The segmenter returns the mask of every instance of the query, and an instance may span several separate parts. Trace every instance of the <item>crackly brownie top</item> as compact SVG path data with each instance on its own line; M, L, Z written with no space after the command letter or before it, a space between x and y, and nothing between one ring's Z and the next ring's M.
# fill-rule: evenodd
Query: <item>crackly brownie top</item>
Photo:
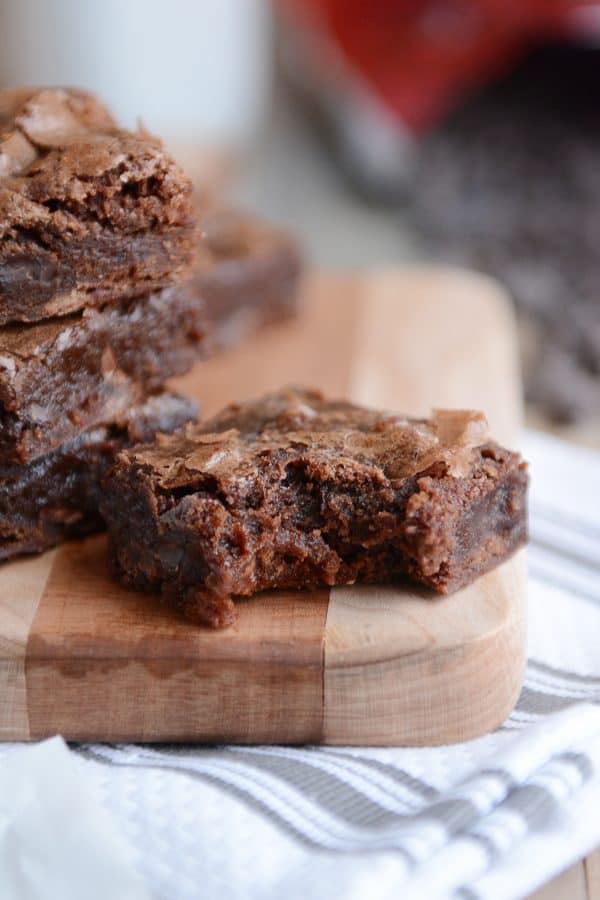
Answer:
M142 130L132 132L119 128L109 112L88 92L70 89L23 89L0 91L0 238L16 238L20 230L45 228L77 235L91 222L132 232L155 226L187 225L193 222L190 182L163 149L159 141Z
M49 350L50 346L58 341L61 348L68 345L74 328L84 320L80 312L59 319L53 318L41 322L22 324L9 324L0 329L0 373L4 370L12 373L21 360L26 360L37 356L41 357Z
M196 269L201 271L217 263L248 258L258 258L271 255L275 248L285 249L292 253L297 254L296 244L290 234L255 215L237 210L220 208L204 212L202 223L202 239L199 244L196 262Z
M339 401L327 401L319 392L300 389L287 389L267 396L257 401L231 405L216 416L173 437L160 437L154 445L136 448L121 456L121 462L131 463L151 476L155 489L169 491L194 483L202 490L202 478L208 476L224 490L231 484L254 480L263 462L280 461L284 466L291 457L307 459L321 478L382 476L393 481L423 473L435 464L443 465L445 474L463 478L471 471L474 448L483 444L487 436L487 424L483 414L472 411L435 411L430 419L412 419Z

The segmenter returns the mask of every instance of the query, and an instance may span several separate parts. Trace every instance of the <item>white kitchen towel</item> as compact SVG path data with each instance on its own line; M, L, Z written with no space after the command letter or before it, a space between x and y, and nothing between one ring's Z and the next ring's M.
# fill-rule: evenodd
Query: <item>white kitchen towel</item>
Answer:
M156 746L88 744L74 747L124 843L132 848L132 860L157 900L265 898L364 900L459 898L521 898L563 868L600 844L600 455L530 432L525 439L525 454L532 464L531 527L529 596L530 652L524 687L516 710L496 733L469 743L442 748L327 748Z
M5 900L39 900L43 898L69 900L150 900L151 895L135 865L133 848L120 836L109 812L104 807L82 761L70 753L61 738L56 737L42 743L23 747L3 757L0 767L0 899Z

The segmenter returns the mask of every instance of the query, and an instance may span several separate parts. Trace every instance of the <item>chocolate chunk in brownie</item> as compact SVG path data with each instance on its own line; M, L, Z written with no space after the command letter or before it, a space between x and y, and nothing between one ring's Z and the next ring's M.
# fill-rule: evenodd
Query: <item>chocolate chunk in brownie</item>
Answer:
M160 590L189 617L219 628L234 620L233 599L271 588L285 589L364 582L392 582L407 576L443 594L458 589L507 558L526 541L526 466L520 456L488 440L485 418L477 412L437 411L429 420L411 419L342 402L332 402L309 390L286 390L246 404L232 406L213 419L170 438L120 453L106 481L101 507L109 528L112 568L122 582L147 591Z
M110 114L91 95L81 91L56 89L20 89L0 92L0 324L15 321L35 321L159 289L177 278L193 258L196 222L189 181L156 140L143 131L131 132L118 128Z
M302 263L298 247L290 235L255 215L233 210L213 210L204 215L202 239L190 282L204 301L214 346L221 348L235 344L258 327L288 318L297 311Z
M206 347L207 316L202 303L193 288L173 287L154 294L97 310L93 309L36 324L7 326L0 330L0 463L30 462L96 424L113 421L150 394L158 392L167 378L185 372Z
M69 538L78 537L98 530L104 526L98 510L101 479L111 464L117 451L131 444L152 440L157 432L172 432L195 418L196 409L193 403L174 394L162 394L151 398L142 405L131 409L119 421L90 429L72 441L27 465L0 466L0 558L7 558L18 554L38 552Z

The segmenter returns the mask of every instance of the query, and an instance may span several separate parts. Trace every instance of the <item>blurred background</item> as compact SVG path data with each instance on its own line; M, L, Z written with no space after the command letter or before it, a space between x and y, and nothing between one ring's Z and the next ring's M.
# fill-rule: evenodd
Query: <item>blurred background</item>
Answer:
M251 206L295 230L313 264L322 267L376 266L423 259L450 261L494 275L508 286L518 310L529 420L591 444L600 440L600 4L575 0L269 0L87 0L0 0L0 84L72 84L95 89L128 126L139 120L166 140L208 198Z

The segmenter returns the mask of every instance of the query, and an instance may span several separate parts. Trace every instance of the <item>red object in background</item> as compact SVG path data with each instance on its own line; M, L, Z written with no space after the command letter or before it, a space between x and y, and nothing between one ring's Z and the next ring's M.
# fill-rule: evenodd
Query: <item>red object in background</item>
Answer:
M441 118L472 88L505 72L532 47L540 42L581 35L589 28L597 33L600 22L600 3L582 0L286 0L342 58L346 64L410 130L417 133ZM598 19L585 17L590 13L598 13Z

